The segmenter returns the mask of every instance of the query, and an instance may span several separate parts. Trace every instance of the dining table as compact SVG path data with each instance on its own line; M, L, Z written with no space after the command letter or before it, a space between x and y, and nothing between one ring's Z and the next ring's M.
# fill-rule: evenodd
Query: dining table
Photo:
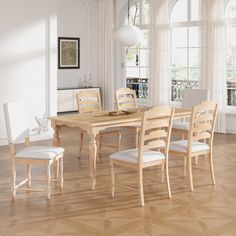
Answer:
M117 111L109 112L84 113L82 114L78 113L74 114L59 115L48 118L51 120L51 125L54 130L53 141L53 146L60 146L60 128L64 126L74 128L76 127L87 133L89 140L89 174L91 182L91 188L95 190L96 182L96 165L97 149L96 136L102 131L110 128L125 127L136 127L141 126L141 116L143 109L137 109L136 111L128 112ZM192 114L190 109L175 108L174 119L179 118L183 118L188 117Z

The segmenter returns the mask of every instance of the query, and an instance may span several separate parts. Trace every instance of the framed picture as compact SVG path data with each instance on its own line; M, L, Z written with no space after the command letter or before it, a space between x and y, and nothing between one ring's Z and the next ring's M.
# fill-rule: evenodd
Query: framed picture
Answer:
M76 69L80 68L80 38L63 37L59 37L58 40L58 69Z

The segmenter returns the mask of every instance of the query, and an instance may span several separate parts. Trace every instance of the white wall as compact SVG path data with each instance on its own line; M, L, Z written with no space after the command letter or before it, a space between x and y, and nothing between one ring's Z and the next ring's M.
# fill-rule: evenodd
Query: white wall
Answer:
M0 104L0 145L7 143L4 116L2 107L5 102L22 99L27 100L30 108L31 128L37 125L34 119L34 116L42 117L46 112L48 116L55 115L57 110L57 87L77 87L80 79L84 77L92 77L94 86L98 85L97 84L97 0L22 0L18 1L14 0L0 0ZM78 70L57 70L57 36L72 37L80 37L81 49L80 60L81 68ZM51 132L38 136L34 136L33 139L47 138L51 137Z
M0 144L6 143L6 134L4 118L2 106L6 102L14 100L23 99L27 101L30 109L31 123L32 129L36 124L34 121L34 116L42 117L45 112L49 110L49 100L47 87L48 87L50 71L50 63L52 57L50 55L50 16L55 13L50 11L53 1L43 0L23 0L19 1L9 0L0 0L0 85Z
M93 80L93 85L96 86L97 84L97 23L97 0L58 0L58 36L63 37L76 37L80 38L80 69L58 69L58 88L74 88L83 85L84 77L88 82L89 78Z

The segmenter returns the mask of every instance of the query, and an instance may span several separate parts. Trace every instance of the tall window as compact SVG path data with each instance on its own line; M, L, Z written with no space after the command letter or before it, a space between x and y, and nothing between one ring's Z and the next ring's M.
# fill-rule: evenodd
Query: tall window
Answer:
M229 0L227 4L225 13L226 19L226 35L227 49L226 66L226 70L227 90L227 102L228 106L236 106L236 0Z
M200 64L200 54L201 50L200 35L200 0L178 0L173 7L170 16L171 47L171 84L172 92L171 96L173 101L182 101L182 93L183 89L189 88L193 89L198 87L200 78L201 71Z
M138 27L143 31L144 37L143 41L137 45L133 47L126 47L126 62L125 66L126 72L126 86L135 89L137 97L139 100L146 100L148 97L148 78L149 56L149 52L148 43L149 33L148 29L149 21L149 5L148 0L137 0L133 1L129 11L130 16L129 19L129 25L134 25Z

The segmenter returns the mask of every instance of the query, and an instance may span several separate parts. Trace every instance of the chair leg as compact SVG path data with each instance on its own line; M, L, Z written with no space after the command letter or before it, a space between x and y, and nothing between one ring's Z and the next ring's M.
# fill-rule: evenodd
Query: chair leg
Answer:
M27 183L27 187L30 188L31 186L31 165L29 164L27 164L27 168L28 178L29 179Z
M168 161L166 158L165 164L165 168L166 178L167 186L168 194L169 198L173 197L171 195L170 185L169 178L169 172Z
M165 166L165 162L163 159L161 166L161 181L163 184L164 180L164 174Z
M47 169L47 199L50 199L51 193L51 164L48 164Z
M135 128L135 147L138 148L139 144L139 128Z
M114 197L115 191L115 175L113 162L111 159L110 163L111 169L111 196Z
M194 157L194 164L197 165L198 165L198 156Z
M78 156L80 160L81 157L83 145L83 132L84 131L80 130L80 139L79 152L79 156Z
M213 158L212 151L210 151L209 156L209 161L210 165L211 175L213 185L215 185L215 178L213 164Z
M60 182L59 180L60 184L60 188L62 191L63 187L63 157L61 157L59 161L60 162L59 166L60 170Z
M184 177L188 176L187 175L187 157L184 157Z
M189 176L190 186L190 190L193 191L193 183L192 168L192 157L190 156L188 156L188 165L189 169L188 167L189 171Z
M97 161L99 162L101 159L101 147L102 149L101 144L102 140L102 136L100 133L97 137L97 141L96 139L97 145Z
M11 185L12 193L12 199L15 200L16 196L16 188L15 190L16 182L16 169L15 164L16 163L12 164L12 187Z
M139 193L139 197L141 206L144 206L145 205L144 200L143 184L143 171L142 169L138 169L138 181Z
M119 152L121 149L121 140L122 134L121 136L121 131L118 131L118 135L117 146L117 151Z

